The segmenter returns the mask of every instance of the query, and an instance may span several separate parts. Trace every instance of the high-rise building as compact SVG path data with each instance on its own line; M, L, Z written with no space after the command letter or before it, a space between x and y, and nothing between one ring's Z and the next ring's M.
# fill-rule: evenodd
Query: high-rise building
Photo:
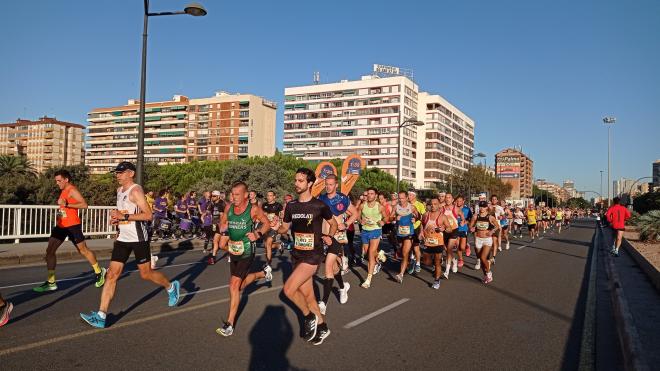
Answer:
M275 134L276 104L263 98L248 94L231 94L224 92L218 92L213 97L193 99L178 94L170 101L145 103L145 161L160 164L182 163L197 160L219 160L236 159L251 156L272 156L275 152ZM120 161L135 161L137 157L137 137L139 101L130 99L127 105L108 108L96 108L88 114L88 130L85 163L89 166L92 173L103 173L113 168Z
M42 172L47 169L53 167L72 165L79 165L83 163L83 132L85 127L79 124L61 121L51 117L44 116L35 121L18 119L13 123L0 124L0 154L26 156L37 172Z
M660 159L655 161L652 165L652 179L653 177L652 183L654 188L656 187L660 187Z
M511 184L512 188L510 197L513 199L520 199L533 197L532 191L533 181L533 161L521 151L513 148L507 148L495 154L495 167L496 177L500 179L503 183Z
M407 76L392 76L382 77L375 75L364 76L359 80L291 87L285 88L285 99L283 153L310 160L322 160L345 157L357 153L367 160L367 165L377 167L396 177L399 156L398 125L408 119L425 121L425 126L409 126L403 129L401 135L401 164L400 180L410 182L415 188L432 188L437 182L444 181L453 168L466 169L471 161L474 145L474 122L440 96L420 92L417 84Z

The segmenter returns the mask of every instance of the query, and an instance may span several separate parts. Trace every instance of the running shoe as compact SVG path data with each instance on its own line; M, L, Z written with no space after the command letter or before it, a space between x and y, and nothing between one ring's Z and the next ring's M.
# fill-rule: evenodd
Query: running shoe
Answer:
M156 269L156 264L159 259L159 257L155 255L152 255L151 258L151 270Z
M370 288L370 285L371 281L367 279L367 280L364 281L361 285L361 287L366 289Z
M339 290L340 298L340 304L345 304L348 300L348 292L351 286L350 285L348 282L344 282L344 288Z
M318 324L318 317L313 313L310 314L314 317L310 319L305 318L304 323L304 334L303 336L306 341L311 341L316 336Z
M432 288L437 290L438 289L440 288L440 280L435 280L433 284L432 283Z
M449 278L449 269L446 269L449 267L446 267L446 268L443 274L444 277L447 281Z
M349 272L349 259L345 255L341 257L341 265L342 267L341 274L344 275Z
M324 315L326 314L327 307L325 303L323 301L319 301L318 303L319 309L321 314Z
M471 249L469 244L466 244L466 256L470 257L469 256L471 255Z
M480 260L477 260L477 261L474 267L475 270L479 270L480 268Z
M403 280L403 274L397 274L395 277L396 281L401 284L402 284Z
M266 282L268 282L272 281L273 277L272 273L272 269L270 265L266 265L263 269L264 275L265 273L265 278Z
M58 289L57 285L55 282L51 283L47 281L42 284L41 285L34 288L33 287L33 291L38 293L42 293L50 291L54 291Z
M452 261L452 271L453 273L457 273L458 271L458 260L457 258L453 258Z
M619 253L618 250L616 250L612 252L612 255L615 257L619 257Z
M318 325L318 330L316 335L312 340L313 345L319 345L323 343L324 339L328 337L329 336L331 332L328 328L326 323L325 323Z
M377 260L384 263L387 259L385 254L383 250L378 251Z
M421 271L421 266L419 262L416 262L414 270L415 270L415 273L420 273Z
M464 266L464 261L463 259L459 259L458 262L458 267L461 268Z
M498 247L498 251L502 251L502 248L500 244Z
M490 260L491 264L494 265L495 265L495 257L492 257Z
M101 272L97 274L96 273L96 278L95 287L99 288L103 286L105 282L105 276L107 272L106 268L101 268Z
M533 237L531 240L531 243L534 243L535 241L535 240Z
M492 282L493 281L492 272L488 272L486 276L484 277L484 281L483 279L484 284L488 284Z
M227 337L232 335L233 333L233 326L230 324L226 322L225 322L221 328L216 329L216 333L223 336Z
M374 268L373 275L375 275L380 272L381 268L381 263L377 262Z
M5 304L0 310L0 327L4 325L9 321L10 315L13 309L13 304L10 302L5 302Z
M212 255L209 255L208 259L207 257L207 261L208 265L214 265L215 263L215 259Z
M506 246L506 250L509 250L510 248L510 243L511 242L507 241Z
M80 313L80 317L88 324L93 327L98 328L105 328L105 319L100 317L99 313L94 311L93 311L88 314Z
M413 259L409 261L409 264L407 269L407 273L410 275L412 275L414 273L415 269L415 263L414 259Z
M179 281L176 280L171 282L171 290L169 289L167 290L168 294L168 307L172 307L176 306L179 300L180 296L180 285Z

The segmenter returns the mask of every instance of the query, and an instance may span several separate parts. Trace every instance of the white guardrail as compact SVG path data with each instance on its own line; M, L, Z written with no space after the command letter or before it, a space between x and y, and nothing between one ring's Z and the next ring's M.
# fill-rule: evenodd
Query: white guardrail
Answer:
M49 237L52 229L56 224L56 213L59 207L56 205L0 205L0 240L14 239L15 243L19 243L21 239L40 238ZM86 209L80 209L79 214L81 221L84 236L107 235L114 235L116 232L115 226L110 225L110 210L117 208L110 206L90 206Z

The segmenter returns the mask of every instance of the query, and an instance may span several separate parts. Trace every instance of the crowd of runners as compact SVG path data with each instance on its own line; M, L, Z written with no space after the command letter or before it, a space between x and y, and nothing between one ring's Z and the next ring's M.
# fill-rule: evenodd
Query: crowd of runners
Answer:
M413 190L387 194L370 187L357 198L338 192L339 180L334 174L325 178L325 190L317 197L312 196L312 186L316 180L315 172L303 167L296 172L294 186L297 197L283 195L281 204L275 191L267 192L265 201L260 200L257 193L243 182L234 183L227 194L218 190L206 192L198 199L194 193L181 195L171 202L167 191L160 191L156 197L144 193L141 186L134 183L135 165L122 161L114 171L119 187L117 191L117 208L111 212L111 221L118 229L109 266L100 267L93 252L86 247L77 209L86 208L87 204L66 171L57 172L54 179L61 190L57 223L50 237L46 253L47 280L33 290L39 293L57 290L55 275L57 249L68 236L95 271L95 286L102 289L98 310L79 314L86 323L97 328L104 328L109 307L117 287L117 282L131 253L135 255L141 278L165 288L169 307L176 307L180 297L179 281L170 281L153 267L156 257L150 251L151 236L172 210L180 220L199 219L204 240L204 251L211 266L226 257L230 270L229 284L230 300L226 319L215 332L224 336L232 336L242 289L258 280L272 281L273 277L273 254L289 254L294 268L283 287L283 294L294 303L304 317L303 330L305 340L319 346L330 333L326 320L330 297L335 281L339 290L339 303L346 304L351 285L342 278L352 269L365 269L366 275L360 286L366 290L376 283L374 278L387 262L387 269L396 271L395 280L401 285L406 275L422 274L422 264L432 272L432 289L439 289L442 281L466 267L464 257L474 255L476 261L471 268L482 271L484 284L492 283L497 254L510 248L510 240L528 238L530 243L552 229L558 233L570 226L574 218L587 216L586 210L515 205L504 202L496 195L481 194L473 204L463 196L441 192L435 197L421 201ZM0 298L0 326L8 321L11 305ZM318 299L314 293L313 280L316 274L323 277L322 293ZM256 251L260 245L265 249L265 262L257 266ZM377 284L389 284L382 280Z

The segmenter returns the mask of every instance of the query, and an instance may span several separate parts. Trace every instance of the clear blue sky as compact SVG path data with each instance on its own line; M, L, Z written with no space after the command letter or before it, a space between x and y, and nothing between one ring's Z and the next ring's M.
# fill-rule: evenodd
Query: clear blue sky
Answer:
M476 150L489 154L488 161L492 165L494 153L507 146L522 145L535 162L535 177L559 182L566 178L574 179L579 189L599 190L600 170L606 170L606 132L600 117L613 114L619 119L613 130L613 178L651 176L651 163L660 156L660 2L654 0L624 1L407 1L273 1L237 2L202 0L210 14L201 18L186 16L150 18L147 100L169 100L175 93L196 97L210 96L217 90L252 93L282 102L284 87L311 83L313 71L320 71L322 82L356 78L370 71L373 62L412 68L421 89L442 95L476 120ZM0 122L48 115L85 124L86 113L94 107L124 104L128 98L138 98L142 16L142 0L93 1L71 0L64 1L41 0L4 2L0 18L0 103ZM176 10L183 7L185 0L151 0L152 11ZM282 110L278 111L278 147L281 143Z

